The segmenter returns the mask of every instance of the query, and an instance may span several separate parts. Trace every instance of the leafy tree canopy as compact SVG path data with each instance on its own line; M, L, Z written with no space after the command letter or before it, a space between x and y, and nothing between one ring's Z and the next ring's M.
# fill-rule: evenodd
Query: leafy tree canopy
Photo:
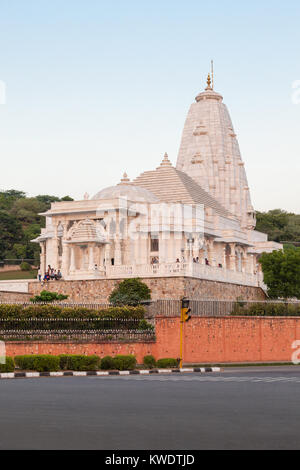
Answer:
M125 279L114 289L110 296L109 300L113 305L122 306L126 305L130 306L134 306L139 305L142 301L146 301L151 299L151 291L147 285L139 279Z
M256 230L263 232L268 234L270 240L278 242L286 241L287 242L300 242L300 215L289 213L280 209L276 209L268 212L257 212L257 221Z
M292 249L287 249L270 253L265 253L260 257L260 261L264 275L264 281L268 287L268 293L271 298L296 298L300 299L300 248L294 248Z
M31 240L37 237L45 223L45 218L39 214L46 211L50 208L52 202L65 201L70 201L74 200L70 196L66 196L61 199L55 196L47 195L39 195L35 197L27 197L25 192L12 189L5 191L0 191L0 259L35 259L38 265L39 259L39 253L40 249L38 245L31 243Z

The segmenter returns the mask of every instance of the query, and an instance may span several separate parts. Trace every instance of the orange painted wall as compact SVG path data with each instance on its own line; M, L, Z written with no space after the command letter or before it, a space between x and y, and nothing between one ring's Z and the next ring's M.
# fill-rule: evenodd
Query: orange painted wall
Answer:
M300 318L292 317L288 318L272 317L224 317L220 318L202 317L194 317L184 327L184 363L212 363L285 361L290 362L293 351L292 344L295 340L300 340ZM156 342L146 343L70 343L6 342L7 355L14 356L20 354L60 354L64 353L97 354L102 357L106 355L127 354L132 354L136 355L138 362L142 363L144 355L153 354L156 359L167 357L179 358L180 318L157 317L156 322Z
M195 363L199 362L206 363L255 362L286 361L290 362L293 351L292 344L295 340L300 339L300 318L292 317L287 318L273 317L224 317L220 318L194 317L184 327L184 363ZM179 357L179 318L158 318L157 323L156 357Z

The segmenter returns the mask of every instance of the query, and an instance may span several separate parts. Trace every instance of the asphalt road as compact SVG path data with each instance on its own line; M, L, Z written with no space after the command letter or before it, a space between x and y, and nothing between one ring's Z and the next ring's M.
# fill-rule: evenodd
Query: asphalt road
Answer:
M0 449L123 449L172 450L233 449L300 449L300 367L286 368L227 369L221 374L164 375L160 376L50 378L5 380L0 380Z

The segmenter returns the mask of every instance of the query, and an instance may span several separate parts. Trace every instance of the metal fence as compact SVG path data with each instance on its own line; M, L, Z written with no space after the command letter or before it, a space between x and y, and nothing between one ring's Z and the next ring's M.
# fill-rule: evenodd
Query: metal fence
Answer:
M87 342L91 343L96 342L151 342L155 341L155 335L152 331L132 330L126 330L82 331L65 331L43 330L35 331L17 330L1 331L0 329L0 339L4 341L32 341L55 342Z
M237 300L239 301L219 300L190 300L191 315L195 317L216 317L229 316L233 314L247 314L252 309L260 312L261 315L268 315L268 312L276 310L287 311L287 315L293 311L293 314L299 313L300 317L300 301L261 301L257 300L249 301ZM172 316L179 317L180 315L180 300L157 300L147 307L147 312L149 317L161 316L172 317Z
M79 340L83 341L116 340L120 341L124 340L150 341L154 339L155 335L153 328L145 329L141 328L140 319L132 318L129 319L125 318L78 318L74 319L62 318L0 318L0 339L5 340L64 340Z
M141 320L134 318L72 318L10 318L0 318L0 331L38 331L42 330L66 332L72 331L81 332L83 331L96 332L104 330L116 331L137 330L141 329L140 324Z

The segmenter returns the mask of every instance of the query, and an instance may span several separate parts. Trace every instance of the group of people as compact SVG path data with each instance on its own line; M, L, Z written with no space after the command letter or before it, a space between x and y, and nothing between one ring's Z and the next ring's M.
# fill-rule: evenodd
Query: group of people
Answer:
M52 280L59 280L62 278L62 274L60 270L59 269L57 270L48 265L48 268L44 275L42 279L42 275L39 270L38 277L39 281L42 282L48 282Z

